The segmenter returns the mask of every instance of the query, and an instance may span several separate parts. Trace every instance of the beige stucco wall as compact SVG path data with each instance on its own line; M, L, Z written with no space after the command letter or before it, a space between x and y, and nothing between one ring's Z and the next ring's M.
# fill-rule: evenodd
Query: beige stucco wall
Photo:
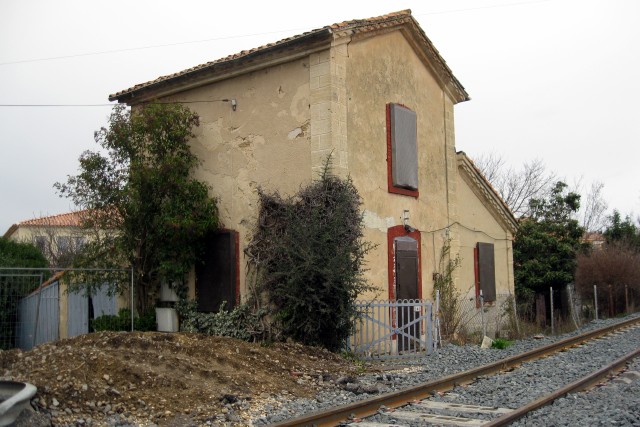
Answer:
M217 199L222 226L239 232L240 242L240 286L242 295L246 295L244 249L251 236L257 217L259 186L268 192L278 191L283 196L294 194L301 186L310 182L312 178L310 136L310 111L309 58L301 59L187 91L171 97L166 100L188 102L187 106L200 115L200 126L194 130L196 135L191 144L193 151L202 161L194 176L208 183L211 187L210 194ZM223 99L236 99L237 105L235 112L230 102L218 101ZM193 294L193 275L191 275L192 285L189 293Z
M35 243L35 236L42 236L49 237L53 236L58 237L62 236L69 237L80 237L86 235L77 227L69 227L57 226L53 227L45 226L34 226L30 225L26 226L19 226L9 237L12 241L20 242Z
M497 294L514 294L512 234L503 227L495 216L491 214L491 211L474 192L471 185L459 175L458 188L459 224L456 225L460 238L460 246L459 253L462 260L459 275L459 289L463 292L468 292L473 295L475 291L474 250L478 242L494 243L496 291Z
M379 247L369 256L367 277L379 289L381 297L386 297L388 292L387 227L402 224L401 217L404 210L409 210L411 226L421 231L422 249L422 298L431 298L432 278L445 236L445 228L455 220L455 210L449 201L455 193L455 157L453 121L453 104L443 91L437 80L409 45L400 31L394 31L371 38L352 40L348 47L348 58L346 72L346 85L348 104L347 130L349 143L348 156L349 172L363 199L365 231L365 237ZM419 182L419 198L389 193L387 187L386 107L387 103L401 103L417 113L417 127Z
M454 105L429 65L415 52L403 33L398 29L374 34L338 36L328 49L314 52L303 58L213 83L165 98L169 101L183 101L200 116L201 123L192 142L193 152L203 161L195 176L211 185L211 195L217 198L223 227L240 232L240 288L242 296L246 295L244 248L251 237L257 214L257 187L289 196L316 177L328 154L332 154L334 171L340 176L350 176L362 196L364 213L365 239L378 246L368 256L366 278L378 290L364 297L387 298L389 289L387 229L402 223L403 211L409 210L409 224L421 232L421 250L422 298L431 298L434 272L438 272L441 248L447 239L451 238L452 254L460 253L464 266L455 272L455 279L461 291L473 275L473 253L467 254L472 242L483 241L456 223L472 224L492 235L504 235L504 230L496 223L490 223L491 216L475 195L465 186L465 195L460 195L453 120ZM417 113L419 188L419 198L389 193L387 187L386 107L387 103L401 103ZM496 260L498 282L510 274L499 260L505 258L497 253ZM223 99L236 99L237 107L235 112ZM467 209L470 194L474 200L474 209ZM472 217L459 218L463 213L476 212ZM513 279L506 278L504 287L512 285Z

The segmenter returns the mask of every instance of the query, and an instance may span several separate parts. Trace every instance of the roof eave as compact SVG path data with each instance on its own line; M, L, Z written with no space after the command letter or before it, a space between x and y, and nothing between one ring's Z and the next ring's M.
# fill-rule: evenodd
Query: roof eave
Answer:
M5 233L3 236L3 238L9 239L15 232L18 228L18 224L14 224L9 227L9 228Z
M108 100L131 105L174 94L179 92L255 71L303 57L320 50L328 48L330 44L332 32L330 28L322 28L296 37L291 40L265 47L238 57L224 61L216 62L204 67L173 77L169 77L163 80L136 89L135 87L109 96Z
M495 217L514 235L518 229L518 221L511 210L493 187L487 180L470 158L464 152L460 151L457 154L459 168L466 174L467 180L470 184L474 185L481 195L485 197Z

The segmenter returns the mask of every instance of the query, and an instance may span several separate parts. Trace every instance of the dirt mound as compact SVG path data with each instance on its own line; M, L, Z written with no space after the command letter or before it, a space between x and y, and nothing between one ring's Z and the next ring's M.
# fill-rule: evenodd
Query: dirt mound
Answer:
M322 388L335 387L337 377L356 374L359 366L325 350L294 344L275 344L267 346L227 338L188 334L100 332L42 345L26 352L15 350L0 352L0 373L4 379L30 382L38 387L37 404L41 410L50 412L54 424L73 424L77 422L102 425L112 416L136 424L193 425L226 421L236 425L247 425L248 410L258 408L277 394L293 397L311 397Z

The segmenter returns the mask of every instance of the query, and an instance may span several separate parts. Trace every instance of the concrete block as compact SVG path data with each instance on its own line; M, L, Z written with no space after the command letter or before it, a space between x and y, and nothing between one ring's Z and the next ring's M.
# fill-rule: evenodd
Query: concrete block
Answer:
M328 100L324 102L320 102L315 104L312 104L310 110L313 120L323 119L327 119L331 117L331 104Z
M310 68L310 76L313 77L318 77L324 75L329 75L330 73L330 63L328 62L321 62L321 63L314 65L313 64Z
M313 55L317 55L317 58L319 63L324 62L329 62L331 57L330 50L328 49Z
M331 99L331 85L327 86L321 87L311 90L310 97L310 104L313 105L313 104L328 101Z
M482 349L491 348L493 341L492 339L486 336L483 339L481 346L480 346Z
M314 118L311 123L311 137L323 134L330 133L332 129L331 125L331 121L329 118L325 119L319 119L317 120Z

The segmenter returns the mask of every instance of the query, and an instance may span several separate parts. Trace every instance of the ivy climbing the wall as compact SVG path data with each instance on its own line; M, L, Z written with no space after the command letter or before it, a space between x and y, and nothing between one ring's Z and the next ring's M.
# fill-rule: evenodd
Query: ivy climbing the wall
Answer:
M362 218L360 210L361 199L351 180L338 178L330 173L330 162L327 161L320 178L298 192L295 196L284 198L277 193L271 194L259 191L259 216L254 235L246 251L254 280L255 294L262 303L267 312L273 339L291 339L309 345L318 345L333 351L340 350L351 333L357 313L354 303L358 296L371 288L364 279L364 257L374 247L364 240Z

